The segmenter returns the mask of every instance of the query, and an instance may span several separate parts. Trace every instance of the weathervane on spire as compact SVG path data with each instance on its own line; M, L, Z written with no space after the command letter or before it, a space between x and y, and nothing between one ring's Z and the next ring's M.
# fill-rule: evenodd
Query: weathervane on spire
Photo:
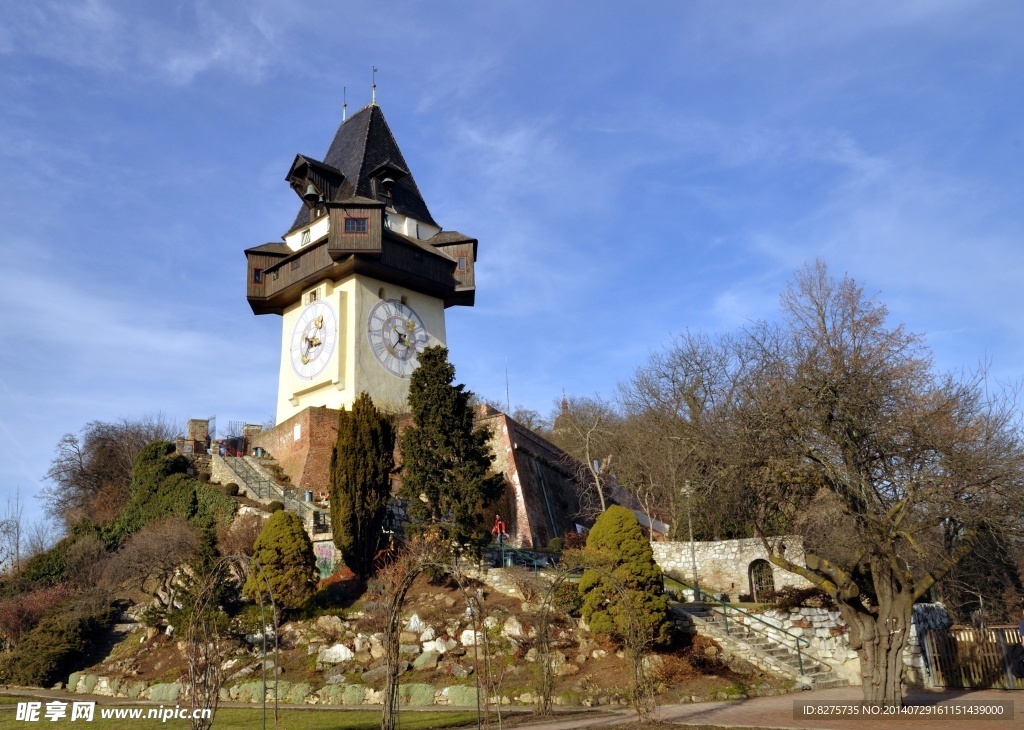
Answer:
M343 86L343 115L342 122L346 121L347 117L347 88Z
M375 77L378 70L377 66L372 66L372 89L371 105L376 105L376 84Z

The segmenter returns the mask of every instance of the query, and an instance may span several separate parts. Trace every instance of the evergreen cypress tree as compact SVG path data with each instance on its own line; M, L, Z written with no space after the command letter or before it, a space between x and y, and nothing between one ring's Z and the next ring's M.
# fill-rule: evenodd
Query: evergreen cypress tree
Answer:
M473 417L469 402L471 395L462 384L454 385L455 369L448 361L448 349L438 346L425 349L419 356L419 365L410 378L409 404L415 423L402 434L403 482L400 492L410 519L407 529L412 535L432 527L447 538L463 543L470 541L478 530L485 527L480 508L497 500L503 491L504 481L501 474L489 474L492 458L487 446L488 433L486 429L474 429Z
M360 578L366 578L372 570L372 562L383 541L383 530L390 493L390 480L394 465L393 454L395 442L394 430L389 418L377 409L368 395L363 391L355 401L351 411L342 410L339 416L338 438L332 454L330 490L331 520L334 544L342 554L346 565Z

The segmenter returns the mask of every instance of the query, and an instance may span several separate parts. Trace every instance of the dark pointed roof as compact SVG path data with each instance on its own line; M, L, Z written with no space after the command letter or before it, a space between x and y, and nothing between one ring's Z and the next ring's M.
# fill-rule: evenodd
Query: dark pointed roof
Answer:
M372 104L359 111L340 125L322 163L343 172L345 178L339 198L363 197L373 199L375 195L372 184L373 174L385 168L393 172L392 206L396 212L431 225L437 226L430 213L379 106ZM302 206L295 220L292 229L308 224L310 220L310 210Z

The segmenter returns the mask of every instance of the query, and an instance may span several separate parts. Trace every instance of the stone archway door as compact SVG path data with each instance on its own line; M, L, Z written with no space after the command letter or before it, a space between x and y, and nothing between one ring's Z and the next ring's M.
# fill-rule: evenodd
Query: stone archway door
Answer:
M753 602L762 602L766 596L775 590L773 572L771 564L765 560L755 560L749 565L748 572L751 594Z

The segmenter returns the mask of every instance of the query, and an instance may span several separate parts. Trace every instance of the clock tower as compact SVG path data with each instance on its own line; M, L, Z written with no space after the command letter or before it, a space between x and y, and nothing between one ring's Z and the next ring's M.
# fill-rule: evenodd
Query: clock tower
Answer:
M444 312L449 305L474 305L477 240L454 231L445 231L434 221L379 106L370 104L342 123L322 161L298 154L284 178L303 203L294 222L281 241L247 249L247 299L254 313L282 316L281 360L276 415L279 424L309 407L349 408L360 392L366 391L378 405L405 408L410 377L422 348L446 343Z

